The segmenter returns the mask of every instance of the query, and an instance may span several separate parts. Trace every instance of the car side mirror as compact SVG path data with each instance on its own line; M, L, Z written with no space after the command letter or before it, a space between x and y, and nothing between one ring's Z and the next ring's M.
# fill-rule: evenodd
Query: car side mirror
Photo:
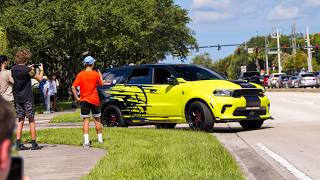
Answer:
M172 77L168 77L166 80L168 84L173 85L175 85L179 84L179 83L176 78Z

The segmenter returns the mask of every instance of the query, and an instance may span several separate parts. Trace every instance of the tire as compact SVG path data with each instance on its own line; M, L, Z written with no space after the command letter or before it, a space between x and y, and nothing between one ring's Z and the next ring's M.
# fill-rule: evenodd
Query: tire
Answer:
M176 123L163 123L161 124L155 124L155 127L158 129L174 129L176 125Z
M114 126L121 127L126 127L126 124L121 111L116 105L109 105L103 110L102 119L102 123L107 127L116 127Z
M264 121L262 120L252 120L250 121L244 121L240 122L240 126L241 125L243 129L248 130L257 129L261 128L262 124L263 126Z
M189 106L186 114L186 118L190 128L194 130L198 130L209 131L213 128L214 122L214 117L211 112L211 111L207 106L207 105L202 102L199 101L195 101Z

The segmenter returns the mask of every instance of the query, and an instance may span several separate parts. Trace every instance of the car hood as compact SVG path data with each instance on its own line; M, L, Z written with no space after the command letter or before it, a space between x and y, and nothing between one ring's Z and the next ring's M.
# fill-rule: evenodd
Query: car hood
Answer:
M253 83L249 83L244 81L237 81L219 80L202 80L200 81L187 81L187 83L193 86L198 87L211 89L233 89L250 88L263 88L258 85Z

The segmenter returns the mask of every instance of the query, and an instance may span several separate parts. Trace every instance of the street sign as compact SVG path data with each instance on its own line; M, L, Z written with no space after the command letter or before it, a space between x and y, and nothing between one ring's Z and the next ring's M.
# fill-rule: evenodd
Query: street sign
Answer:
M243 73L247 71L247 66L241 66L241 73Z
M254 48L247 48L248 54L253 54L254 52Z
M267 53L271 55L274 54L278 54L278 52L276 51L270 51ZM280 51L280 53L281 53L281 52Z

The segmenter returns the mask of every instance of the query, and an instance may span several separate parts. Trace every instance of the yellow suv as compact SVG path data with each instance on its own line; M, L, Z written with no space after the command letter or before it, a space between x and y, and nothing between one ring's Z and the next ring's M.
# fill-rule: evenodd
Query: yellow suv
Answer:
M103 124L107 126L119 126L138 125L153 124L160 128L174 128L177 123L188 123L191 129L209 130L213 127L214 123L227 122L239 122L242 127L246 129L253 129L260 128L265 120L271 118L269 113L270 103L268 99L264 94L264 89L259 85L242 81L228 81L215 72L200 66L194 65L185 65L156 64L150 65L128 66L108 69L103 75L106 84L99 88L99 94L102 101L101 106Z

